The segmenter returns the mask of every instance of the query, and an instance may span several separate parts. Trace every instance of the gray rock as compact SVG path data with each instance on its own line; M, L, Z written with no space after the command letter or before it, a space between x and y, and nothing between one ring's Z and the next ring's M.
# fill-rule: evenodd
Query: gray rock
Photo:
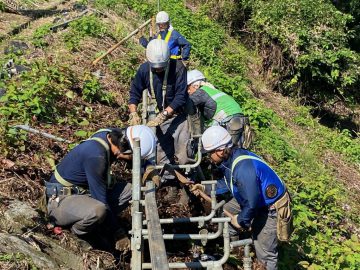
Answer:
M29 47L25 42L21 41L11 41L9 45L9 46L4 49L4 54L7 54L14 53L18 55L26 53L24 52L29 49Z
M2 88L0 88L0 97L4 96L6 94L6 90Z
M41 252L30 245L25 241L16 236L11 235L6 233L0 233L0 252L9 254L16 253L20 253L31 258L35 266L41 269L60 269L59 265L57 264L55 260L48 255Z
M35 221L39 219L39 214L32 207L25 203L15 200L10 203L7 210L4 213L4 218L2 222L6 227L8 231L16 233L21 234L38 225Z

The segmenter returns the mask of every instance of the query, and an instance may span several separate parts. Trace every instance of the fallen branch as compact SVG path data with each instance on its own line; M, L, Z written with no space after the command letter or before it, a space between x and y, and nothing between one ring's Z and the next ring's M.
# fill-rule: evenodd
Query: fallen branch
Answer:
M121 40L121 41L114 45L106 52L92 62L92 65L96 65L100 60L113 51L122 44L136 34L143 28L149 24L151 23L151 19L150 19L144 23L135 30L132 32L127 36Z

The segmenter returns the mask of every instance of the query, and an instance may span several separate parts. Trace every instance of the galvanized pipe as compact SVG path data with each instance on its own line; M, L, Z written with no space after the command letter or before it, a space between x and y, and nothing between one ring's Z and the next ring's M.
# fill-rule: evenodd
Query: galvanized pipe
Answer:
M246 246L245 244L244 253L243 264L244 270L251 270L252 268L252 261L250 255L250 246L248 243Z
M219 223L217 231L214 233L210 233L206 235L196 234L163 234L163 238L166 240L190 240L188 239L195 240L211 240L215 239L219 237L223 231L223 227L224 227L223 223ZM142 230L143 236L144 234L144 239L148 239L147 232L148 234L148 230Z
M200 217L192 217L174 218L160 219L160 223L163 224L183 223L188 223L203 222L211 220L215 215L217 210L222 207L225 203L225 201L223 200L212 207L212 209L209 215ZM144 221L143 224L146 225L146 221Z
M196 262L192 262L180 263L182 262L169 263L169 268L205 268L209 269L214 268L218 268L224 264L228 259L230 254L230 249L229 245L230 245L228 222L224 223L223 235L224 239L224 254L222 258L220 260L216 261L211 261L201 262L203 261ZM151 269L151 264L149 263L143 263L142 268L145 269Z
M242 239L244 240L233 241L235 242L230 242L230 248L238 247L241 246L245 246L249 245L253 243L253 240L251 239Z
M141 246L142 238L141 232L142 228L142 214L140 211L141 187L141 175L140 171L141 167L141 159L140 140L137 138L135 138L133 143L132 178L132 199L131 204L132 222L132 226L131 249L132 253L131 262L131 269L137 270L141 270L142 256L142 244Z
M176 165L170 164L172 168L177 169L188 169L195 168L199 166L202 159L202 155L201 151L202 147L201 140L199 140L198 145L198 158L196 162L192 164L182 165ZM158 169L163 169L164 165L156 165L155 168Z

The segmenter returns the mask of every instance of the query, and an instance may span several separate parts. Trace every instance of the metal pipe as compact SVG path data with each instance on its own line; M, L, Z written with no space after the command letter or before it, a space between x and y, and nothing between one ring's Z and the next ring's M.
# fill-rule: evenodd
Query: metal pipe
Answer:
M170 164L171 167L175 169L188 169L195 168L200 165L200 163L202 159L202 155L201 151L202 147L201 140L199 140L198 145L198 153L197 157L198 157L196 162L192 164L180 165L176 165ZM156 165L155 168L158 169L163 169L164 165Z
M69 144L72 143L71 141L61 138L45 132L42 132L38 130L31 128L27 125L16 125L12 127L15 128L20 129L36 134L38 134L44 137L55 140L60 142L64 142Z
M133 216L133 226L131 246L132 255L131 260L131 269L137 269L137 270L141 269L142 259L142 221L142 212L135 212Z
M217 267L217 268L224 264L228 259L230 254L230 250L229 245L230 244L229 235L228 223L226 222L224 225L223 235L224 237L224 254L222 258L220 260L216 261L211 261L201 262L203 261L195 262L187 262L183 263L179 262L169 263L169 268L205 268L209 269ZM142 268L145 269L151 269L151 264L149 263L143 263Z
M217 231L214 233L210 233L206 235L194 234L163 234L163 238L166 240L190 240L188 239L195 240L211 240L215 239L219 237L223 231L223 227L224 227L223 223L220 223L219 222ZM144 239L148 239L148 237L146 233L149 231L147 230L142 230L143 236L144 234Z
M213 208L212 209L209 215L205 216L197 217L190 217L176 218L160 219L160 223L163 224L183 223L187 223L202 222L208 221L212 219L215 215L217 210L222 207L225 203L225 201L224 200L211 207ZM146 225L146 221L144 221L143 224Z
M253 240L251 239L242 239L244 240L233 241L235 242L230 242L230 248L232 248L240 246L244 246L249 245L253 243Z
M141 187L141 175L140 171L141 167L141 159L140 140L136 137L133 142L132 179L132 200L131 204L132 222L132 227L131 248L132 252L131 263L131 269L137 270L141 270L142 253L141 246L142 213L140 211Z
M217 180L204 180L206 181L201 181L201 184L206 185L208 185L217 184Z
M252 261L250 255L250 246L248 243L246 246L245 244L244 253L243 264L244 270L251 270L252 268Z

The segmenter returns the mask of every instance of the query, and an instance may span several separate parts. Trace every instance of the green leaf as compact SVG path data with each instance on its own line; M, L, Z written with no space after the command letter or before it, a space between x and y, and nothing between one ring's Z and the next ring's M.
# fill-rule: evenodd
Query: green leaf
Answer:
M80 131L75 132L75 135L78 137L87 137L88 135L88 133L87 132L83 130L78 130Z
M88 126L90 124L88 120L84 119L83 121L78 124L81 126Z
M72 99L74 99L75 95L73 91L67 91L65 95L69 98Z

